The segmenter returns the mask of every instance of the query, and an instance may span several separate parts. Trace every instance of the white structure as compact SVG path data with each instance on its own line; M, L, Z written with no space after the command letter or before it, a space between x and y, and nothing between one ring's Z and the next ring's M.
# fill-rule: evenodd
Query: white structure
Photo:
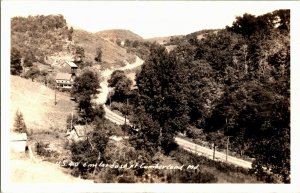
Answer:
M93 130L94 129L90 126L79 125L75 125L70 131L67 131L66 138L66 139L70 141L70 140L77 141L75 142L87 139L87 134Z
M11 133L10 144L11 150L15 152L22 152L24 153L27 148L27 134L25 133Z
M57 86L58 88L62 88L71 89L73 85L74 81L74 77L73 79L72 74L64 73L58 73L56 76L56 80Z

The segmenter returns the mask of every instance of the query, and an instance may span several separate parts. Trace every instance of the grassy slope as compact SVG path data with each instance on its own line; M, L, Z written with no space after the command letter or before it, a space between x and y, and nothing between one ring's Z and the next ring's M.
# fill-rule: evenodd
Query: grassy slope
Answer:
M98 35L103 38L108 39L116 40L117 39L123 40L127 39L132 40L137 40L142 41L143 39L142 37L128 30L118 29L112 29L110 30L106 30L97 32L96 35Z
M103 53L102 56L102 61L108 63L112 64L118 62L118 61L129 60L133 58L135 56L131 56L133 55L127 53L125 49L120 47L117 45L109 41L104 39L98 35L81 30L74 30L73 39L76 45L81 46L84 48L86 57L87 57L93 61L96 53L96 49L97 47L101 47Z
M13 125L15 114L17 110L21 111L23 114L25 122L28 128L34 131L49 130L50 127L61 129L65 129L66 119L68 114L70 114L75 105L75 103L69 99L68 94L62 93L57 92L57 103L58 104L54 105L54 99L55 95L54 90L52 90L39 83L16 76L11 76L11 88L10 105L11 125Z
M160 44L168 43L170 41L171 37L176 37L180 38L184 36L182 35L175 35L173 36L158 37L155 37L146 39L147 41L152 42L156 42Z

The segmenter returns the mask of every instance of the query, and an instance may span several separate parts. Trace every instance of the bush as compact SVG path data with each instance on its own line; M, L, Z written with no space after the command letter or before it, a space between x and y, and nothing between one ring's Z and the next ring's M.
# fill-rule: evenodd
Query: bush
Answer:
M41 142L37 142L36 145L36 151L37 155L45 157L49 157L47 158L54 156L52 157L57 157L57 153L54 151L46 149L49 148L49 144Z
M199 129L195 127L188 127L186 131L186 136L189 138L196 139L200 139L204 140L203 138L204 132L203 134L203 129Z
M37 67L33 66L35 67L31 67L27 72L25 72L24 76L26 79L30 79L28 78L32 79L32 81L40 75L40 71Z
M122 113L123 107L124 109L124 104L120 102L112 102L111 105L111 110L116 110Z

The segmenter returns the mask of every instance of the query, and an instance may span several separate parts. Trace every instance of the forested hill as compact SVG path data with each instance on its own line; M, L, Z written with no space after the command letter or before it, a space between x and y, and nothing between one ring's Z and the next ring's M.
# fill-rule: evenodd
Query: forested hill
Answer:
M53 56L72 58L78 62L80 67L103 64L105 63L105 66L118 65L122 65L124 60L131 62L135 59L135 53L128 53L125 48L121 46L120 41L138 40L143 41L141 37L127 30L111 30L95 33L90 33L86 31L73 29L73 27L68 27L67 22L62 15L36 15L38 16L18 17L13 17L11 20L11 37L12 59L20 57L24 59L24 67L31 67L34 62L39 62L45 64L53 62L50 58ZM118 42L115 38L120 38Z
M253 171L263 180L271 182L275 178L267 177L262 168L266 168L273 173L277 175L276 180L290 182L290 32L290 10L277 10L260 16L246 14L236 18L232 25L213 33L208 33L199 38L197 33L191 34L179 39L176 43L177 47L170 52L160 45L153 45L150 50L150 54L143 67L136 79L139 93L136 108L137 121L147 118L152 120L153 128L161 129L162 136L160 144L167 153L173 148L173 138L179 131L194 139L208 141L220 148L226 147L226 142L229 138L229 147L231 151L237 152L242 156L246 155L255 159L253 163ZM152 131L142 130L145 135L139 134L145 140L152 142L153 135L159 138L160 131ZM153 144L147 150L155 148Z
M72 35L73 29L68 27L66 21L62 15L50 15L46 16L42 15L37 16L21 17L16 17L12 18L11 23L11 46L15 51L19 51L21 55L25 60L24 61L25 66L31 66L31 63L37 61L44 63L46 56L63 51L63 50L67 50L69 42L67 42L72 40Z

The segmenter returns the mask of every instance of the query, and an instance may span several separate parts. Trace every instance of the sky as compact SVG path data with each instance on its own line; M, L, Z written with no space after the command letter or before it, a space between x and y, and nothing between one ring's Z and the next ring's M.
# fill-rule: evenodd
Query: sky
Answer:
M249 13L255 15L259 15L283 8L288 8L285 3L279 2L260 2L256 1L248 2L220 2L206 1L164 2L154 1L150 2L142 1L124 1L126 2L114 1L110 2L106 1L76 1L72 2L68 1L28 1L22 2L18 1L8 2L9 17L18 16L23 16L43 14L63 14L68 24L76 28L80 28L90 32L95 32L110 29L127 29L132 31L145 38L175 35L183 35L203 29L216 29L223 28L227 25L231 25L236 16L240 16L245 13Z

